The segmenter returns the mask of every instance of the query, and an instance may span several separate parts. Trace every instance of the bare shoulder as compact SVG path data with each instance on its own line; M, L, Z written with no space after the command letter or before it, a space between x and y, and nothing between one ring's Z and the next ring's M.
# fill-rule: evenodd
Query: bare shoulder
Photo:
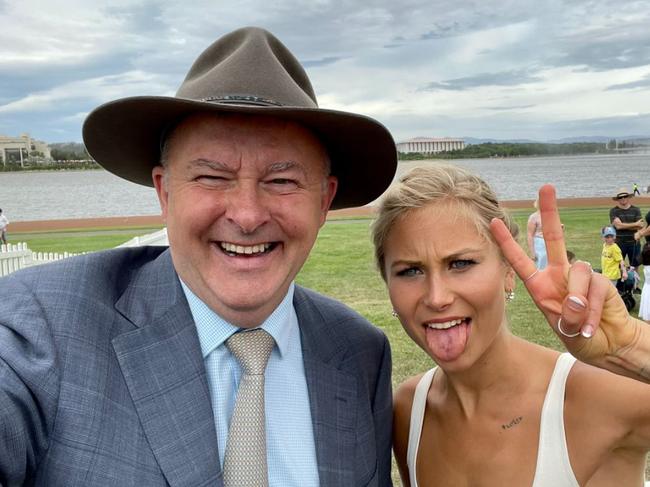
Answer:
M650 385L581 362L576 360L567 380L566 393L566 400L567 412L573 417L572 410L579 421L593 422L598 423L603 420L611 427L619 427L626 431L633 425L647 424L650 419L650 409L647 405L650 401ZM588 410L588 415L584 414Z
M400 403L407 402L411 402L417 386L424 374L424 372L415 376L410 377L400 384L398 386L394 394L394 398L395 404Z
M650 401L650 385L580 362L576 361L567 379L565 398L564 419L567 443L573 467L578 478L588 479L598 470L600 478L607 472L615 472L618 477L631 472L638 476L644 465L646 452L650 449L650 409L647 405ZM598 482L593 485L614 485ZM627 482L617 485L632 485Z
M570 371L566 389L567 399L584 400L591 402L600 401L617 403L626 401L632 398L650 397L650 385L641 382L585 363L577 360Z

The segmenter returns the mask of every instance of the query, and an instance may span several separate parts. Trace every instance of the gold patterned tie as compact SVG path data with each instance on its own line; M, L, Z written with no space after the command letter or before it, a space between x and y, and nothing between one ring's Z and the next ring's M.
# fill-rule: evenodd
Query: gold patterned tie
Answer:
M275 343L273 338L265 330L257 329L252 331L234 333L226 342L226 345L239 362L243 372L239 386L234 410L231 418L224 462L224 487L268 487L268 478L266 446L264 394L264 373L271 352Z

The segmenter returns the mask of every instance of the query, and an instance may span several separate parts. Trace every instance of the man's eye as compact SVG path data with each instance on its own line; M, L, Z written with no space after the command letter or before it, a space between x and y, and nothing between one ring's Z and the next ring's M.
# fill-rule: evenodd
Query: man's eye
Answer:
M282 194L292 192L299 187L297 180L288 178L282 178L278 177L264 181L264 186L270 191L282 193Z
M398 271L395 275L402 277L412 277L420 274L423 272L418 268L414 267L410 267Z
M450 262L450 267L451 269L462 270L466 269L477 263L473 260L469 259L459 259Z
M226 181L226 178L222 177L223 176L211 175L201 175L194 178L199 182L209 184L213 184L221 182Z

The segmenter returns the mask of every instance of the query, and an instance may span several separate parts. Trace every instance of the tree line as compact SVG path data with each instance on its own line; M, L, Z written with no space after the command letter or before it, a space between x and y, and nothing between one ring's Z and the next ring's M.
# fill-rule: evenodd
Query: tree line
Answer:
M609 144L585 142L571 143L489 143L467 145L464 149L433 154L427 153L398 153L398 159L403 160L412 160L425 159L433 157L443 159L480 158L505 157L541 156L572 155L603 153L616 153L615 150L607 148Z

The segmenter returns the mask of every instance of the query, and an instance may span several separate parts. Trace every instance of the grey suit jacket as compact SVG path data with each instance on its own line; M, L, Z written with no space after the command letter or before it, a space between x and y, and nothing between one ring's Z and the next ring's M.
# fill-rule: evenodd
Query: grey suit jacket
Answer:
M0 483L5 486L222 486L222 476L208 386L196 328L166 248L145 247L110 251L67 260L18 272L0 281ZM390 486L391 397L389 345L383 333L354 312L339 303L297 286L294 303L298 315L314 430L321 486Z

